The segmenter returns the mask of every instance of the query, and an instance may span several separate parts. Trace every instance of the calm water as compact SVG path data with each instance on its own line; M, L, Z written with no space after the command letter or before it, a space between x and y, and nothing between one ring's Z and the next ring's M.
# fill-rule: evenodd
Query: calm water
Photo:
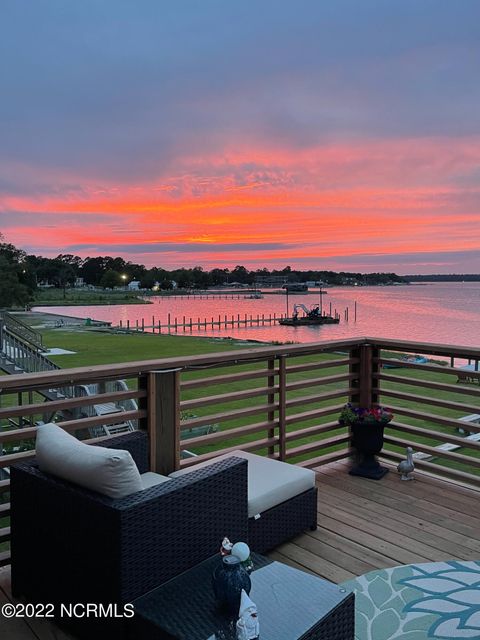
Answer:
M340 325L295 327L269 326L198 330L194 328L192 334L225 337L229 336L246 340L312 342L363 336L380 337L477 347L480 343L480 283L436 283L388 287L353 287L331 288L323 298L323 309L328 312L331 304L341 315ZM166 324L169 312L172 320L177 317L179 322L183 322L183 316L194 321L222 317L251 316L286 313L286 296L268 294L263 299L227 298L150 298L154 303L150 305L86 306L82 307L39 307L35 309L79 317L87 317L119 324L120 320L126 325L128 319L132 327L143 318L146 325L152 325L152 319ZM319 302L318 293L304 295L289 295L289 310L291 315L294 303L303 303L308 307ZM349 321L344 321L344 309L349 308ZM357 322L354 321L354 305L357 301ZM177 332L183 334L183 328Z

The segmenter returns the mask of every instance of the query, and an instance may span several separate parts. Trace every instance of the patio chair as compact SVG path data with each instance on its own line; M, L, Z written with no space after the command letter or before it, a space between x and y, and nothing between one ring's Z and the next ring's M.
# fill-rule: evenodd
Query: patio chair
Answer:
M247 462L236 458L222 461L181 478L168 480L119 499L113 499L41 471L35 459L11 467L11 520L12 592L15 597L23 596L33 603L54 603L57 615L61 603L111 603L120 607L216 553L224 536L237 540L247 540ZM81 637L95 638L122 637L125 630L123 620L66 617L55 621ZM148 471L148 439L146 433L137 431L101 443L100 445L129 450L141 474Z

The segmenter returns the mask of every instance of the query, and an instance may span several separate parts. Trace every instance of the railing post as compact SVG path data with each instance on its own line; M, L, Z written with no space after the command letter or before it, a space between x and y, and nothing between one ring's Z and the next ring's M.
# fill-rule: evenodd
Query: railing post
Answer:
M151 470L162 475L167 475L180 467L180 371L175 371L153 371L148 374L148 390L147 421L150 440L150 452Z
M274 387L275 383L275 359L268 359L268 387ZM267 400L268 404L275 404L275 393L268 393ZM275 411L268 411L267 420L272 423L275 419ZM275 429L268 429L268 438L275 438ZM273 446L268 446L268 456L270 457L274 455L275 451Z
M379 349L370 344L364 344L352 349L351 353L352 357L356 358L360 362L350 365L350 372L358 376L351 381L351 398L354 403L363 408L369 408L378 401L378 395L374 390L377 383L374 379L374 374L378 372L379 365L374 359L378 358L379 353Z
M286 366L286 356L280 355L278 359L279 362L278 367L278 377L279 391L278 398L279 408L278 413L279 435L279 459L284 461L286 457L286 381L287 377Z

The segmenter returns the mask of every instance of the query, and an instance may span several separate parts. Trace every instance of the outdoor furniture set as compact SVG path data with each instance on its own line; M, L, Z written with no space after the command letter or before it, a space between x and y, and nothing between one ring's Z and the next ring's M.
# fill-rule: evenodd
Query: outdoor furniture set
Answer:
M56 622L80 638L137 637L136 621L141 619L142 597L163 587L161 598L181 578L200 599L212 589L194 573L203 563L217 554L223 537L246 541L254 552L264 552L308 528L316 528L317 493L314 472L296 466L240 451L172 474L166 477L149 472L148 435L140 431L102 441L98 447L80 442L53 424L40 426L37 436L37 458L11 468L11 519L12 593L33 603L53 603ZM317 623L312 633L284 637L290 639L353 638L353 598L350 594L338 596L339 589L317 578L310 578L335 590L338 598L317 617L334 625L339 618L339 635L324 636ZM61 606L72 603L112 604L116 609L108 615L60 616ZM124 605L136 601L140 613L131 619L125 614ZM164 632L158 622L158 638L186 638ZM295 569L290 569L289 580L295 582L295 574L305 575ZM182 617L190 615L187 603L183 601Z

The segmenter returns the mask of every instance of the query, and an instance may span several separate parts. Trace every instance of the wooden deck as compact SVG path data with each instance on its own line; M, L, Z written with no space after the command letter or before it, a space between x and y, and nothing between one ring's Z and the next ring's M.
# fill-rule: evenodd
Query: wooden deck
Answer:
M414 482L402 482L394 469L379 482L347 475L347 462L343 461L317 469L319 495L318 504L318 530L299 535L295 540L280 547L269 555L273 558L337 583L379 568L411 563L437 561L452 559L480 560L480 492L457 484L418 473ZM43 620L24 620L0 618L0 635L3 640L66 640L70 637ZM8 567L0 570L0 606L11 599L10 572Z
M343 461L316 469L318 480L318 529L314 532L307 532L269 554L276 559L314 573L333 582L338 583L376 569L412 563L451 560L480 560L480 492L449 481L437 479L417 471L414 481L402 482L394 467L381 481L349 476L347 461Z

